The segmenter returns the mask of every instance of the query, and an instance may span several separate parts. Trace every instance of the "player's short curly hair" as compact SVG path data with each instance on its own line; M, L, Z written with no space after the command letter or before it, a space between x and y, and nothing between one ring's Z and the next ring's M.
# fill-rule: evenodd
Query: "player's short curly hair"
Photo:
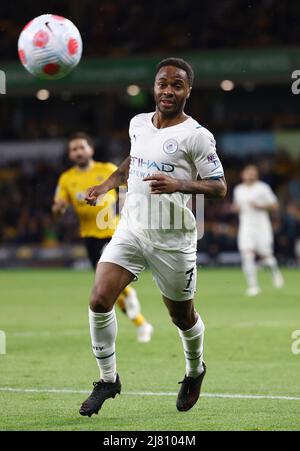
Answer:
M193 69L189 63L184 60L180 58L171 57L169 58L164 59L158 63L156 69L156 74L162 67L169 66L174 66L185 71L187 75L188 80L190 87L192 87L194 79L194 73Z
M94 147L94 143L92 138L86 133L82 131L78 131L80 132L75 132L75 133L71 135L68 141L69 145L70 143L70 142L76 139L83 139L87 142L89 146L93 148Z

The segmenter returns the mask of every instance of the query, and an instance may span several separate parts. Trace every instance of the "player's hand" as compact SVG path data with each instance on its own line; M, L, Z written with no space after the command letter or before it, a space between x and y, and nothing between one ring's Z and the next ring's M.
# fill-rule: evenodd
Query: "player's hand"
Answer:
M263 206L261 206L254 202L250 202L251 207L259 210L265 210L265 207Z
M155 175L154 175L143 178L143 181L151 181L150 185L149 183L150 189L150 194L170 194L179 191L180 183L180 181L174 178L165 175L159 174Z
M107 190L103 184L99 185L93 186L89 188L88 189L85 196L85 201L90 205L95 207L98 197L107 193Z
M64 214L66 210L68 205L66 201L62 200L56 200L53 205L52 208L52 210L53 214L59 216Z

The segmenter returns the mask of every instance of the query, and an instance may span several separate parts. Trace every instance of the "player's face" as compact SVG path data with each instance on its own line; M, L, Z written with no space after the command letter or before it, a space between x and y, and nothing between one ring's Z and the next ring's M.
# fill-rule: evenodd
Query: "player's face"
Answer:
M242 178L243 182L251 184L252 183L258 180L258 172L257 168L253 166L244 169L242 173Z
M192 88L189 86L188 79L186 72L183 70L173 66L165 66L160 69L156 75L154 87L154 96L157 109L164 115L170 117L176 116L183 111L186 101L189 96Z
M92 158L94 153L93 149L88 143L85 139L78 138L71 141L70 140L69 147L69 157L72 162L76 165L82 168L87 167Z

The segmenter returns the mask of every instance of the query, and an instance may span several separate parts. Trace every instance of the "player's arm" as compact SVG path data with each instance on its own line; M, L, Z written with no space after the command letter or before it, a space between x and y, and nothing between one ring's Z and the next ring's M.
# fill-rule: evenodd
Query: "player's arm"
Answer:
M109 191L122 185L127 183L128 175L129 177L130 156L128 156L121 164L115 172L107 179L100 185L96 185L91 187L87 190L85 199L88 204L93 206L96 205L97 198L101 195L105 194Z
M66 183L65 182L63 174L59 179L56 190L52 206L52 213L53 213L55 217L60 217L64 215L66 211L69 204L69 196Z
M270 213L274 213L278 211L279 209L279 205L277 197L269 186L265 185L263 185L262 189L261 194L259 197L258 201L251 202L251 206L256 209L266 211L264 212Z
M240 207L237 203L233 202L231 208L232 212L235 213L239 213L240 211Z
M186 194L202 194L209 198L224 198L227 192L227 186L222 165L216 153L216 144L213 135L207 131L200 130L191 135L187 141L188 150L187 151L187 156L195 167L199 175L199 179L195 180L190 180L178 179L162 174L157 175L155 174L149 177L144 178L145 181L150 181L150 189L152 194L159 194L179 192Z
M65 200L59 199L54 199L52 206L52 214L53 212L54 216L59 217L65 214L68 204Z
M274 213L278 211L279 210L279 206L278 202L274 202L269 204L260 205L254 202L251 202L251 206L256 209L265 211L269 213Z
M233 191L233 201L231 207L231 209L232 213L236 213L239 214L241 210L241 208L238 201L238 192L237 194L238 189L236 186Z
M150 194L170 194L176 192L180 192L186 194L203 194L209 198L221 198L225 197L227 190L227 184L224 176L216 178L210 178L202 180L191 181L187 180L182 180L174 178L164 175L159 174L143 178L144 181L150 181Z

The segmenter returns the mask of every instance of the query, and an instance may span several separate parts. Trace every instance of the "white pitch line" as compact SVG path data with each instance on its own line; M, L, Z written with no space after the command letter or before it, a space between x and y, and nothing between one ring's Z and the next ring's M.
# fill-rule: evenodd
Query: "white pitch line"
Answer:
M76 329L52 331L45 330L41 331L28 331L12 332L8 332L7 335L8 336L16 338L28 338L62 336L73 336L88 335L88 328L83 328L81 329ZM279 322L270 322L266 322L254 323L249 322L241 323L234 323L227 327L234 329L238 328L241 329L254 329L260 327L276 328L285 327L290 327L291 330L296 329L296 325L292 325L289 323L284 324ZM225 326L222 324L218 325L211 325L210 328L213 329L217 329Z
M30 332L32 331L22 332L8 333L7 335L20 338L33 337L48 337L61 335L65 336L86 335L89 333L87 331L82 329L83 330L68 330L60 331L54 332L56 331L49 332L51 331L46 331Z
M300 397L293 396L261 395L234 394L205 393L202 393L200 397L213 398L238 399L247 399L276 400L300 401ZM49 393L72 394L86 394L91 391L85 390L63 389L53 389L49 388L41 389L27 388L22 388L0 387L0 392L30 393ZM134 396L177 396L177 392L122 392L123 395Z

